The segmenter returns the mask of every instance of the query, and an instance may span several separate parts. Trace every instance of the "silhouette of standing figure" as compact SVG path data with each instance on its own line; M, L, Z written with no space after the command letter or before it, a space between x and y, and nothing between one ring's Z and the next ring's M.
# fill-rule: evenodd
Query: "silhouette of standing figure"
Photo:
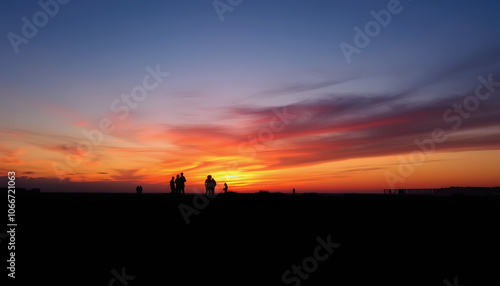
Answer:
M175 177L172 176L172 178L170 182L171 193L176 193L175 182Z
M180 184L179 186L180 177L179 179L180 175L178 173L175 180L175 187L176 193L180 193Z
M224 183L224 189L223 187L224 193L227 193L228 189L228 187L227 183Z
M216 185L216 181L213 179L211 175L208 175L206 180L205 183L206 190L206 194L214 194L214 190Z
M139 194L140 194L140 190L138 185L136 188L136 193Z
M143 189L142 186L139 186L139 194L142 194Z
M184 193L186 179L185 178L182 172L181 175L179 179L179 183L180 193L181 191L183 195L185 192Z
M295 195L295 188L293 188L293 195Z

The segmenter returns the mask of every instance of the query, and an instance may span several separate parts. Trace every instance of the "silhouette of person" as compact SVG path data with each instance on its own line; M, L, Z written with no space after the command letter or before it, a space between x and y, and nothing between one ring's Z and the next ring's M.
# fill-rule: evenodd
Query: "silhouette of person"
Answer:
M206 190L206 194L214 194L214 190L216 185L216 181L213 179L211 175L208 175L206 180L205 183Z
M176 193L180 193L180 187L179 183L180 177L179 179L180 175L178 173L175 180L175 187Z
M185 184L186 180L182 172L181 173L181 177L180 175L178 186L179 184L179 191L183 193L181 194L184 194Z
M140 190L138 185L136 188L136 193L139 194L140 194Z
M170 182L171 193L176 193L175 181L175 177L173 175L172 178Z
M293 188L293 195L295 195L295 188Z
M139 186L139 194L142 194L143 189L142 186L143 185Z
M228 187L227 183L224 183L224 189L223 187L224 193L227 193L228 189Z

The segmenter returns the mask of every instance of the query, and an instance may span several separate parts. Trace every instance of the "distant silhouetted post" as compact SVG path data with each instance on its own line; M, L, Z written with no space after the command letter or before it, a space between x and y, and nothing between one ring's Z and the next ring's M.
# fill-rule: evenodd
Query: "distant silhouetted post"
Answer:
M227 183L224 183L224 189L223 187L224 193L227 193L228 189L228 187Z

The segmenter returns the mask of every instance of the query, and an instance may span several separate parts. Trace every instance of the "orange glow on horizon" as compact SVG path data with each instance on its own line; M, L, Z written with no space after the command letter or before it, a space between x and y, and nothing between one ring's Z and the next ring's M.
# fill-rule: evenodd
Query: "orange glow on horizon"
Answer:
M221 192L224 181L229 185L230 191L243 192L252 192L263 190L287 192L294 188L299 192L338 192L379 191L389 187L384 175L387 171L399 175L398 169L401 165L397 156L386 156L367 158L362 158L308 165L290 168L275 168L267 167L258 159L254 166L252 161L228 171L227 159L219 158L208 164L204 161L188 164L184 167L176 161L170 165L150 159L142 159L147 167L139 168L139 164L131 159L136 158L131 152L127 157L113 161L99 162L85 161L72 173L66 174L74 182L97 182L101 181L130 182L137 184L157 184L164 185L167 190L170 178L183 171L187 179L186 191L191 192L203 192L203 183L207 175L212 175L218 182L217 191ZM416 171L401 182L397 182L396 188L435 188L459 185L464 186L499 186L498 177L495 167L500 151L473 151L471 152L454 152L436 153L429 156L424 163L414 166ZM38 168L39 164L49 163L37 160L23 165L25 167L37 168L40 175L48 178L53 177L52 170ZM32 156L35 151L29 149L24 156ZM112 171L98 173L104 167ZM134 170L128 172L124 170Z
M95 146L86 154L80 154L74 145L70 147L58 144L35 144L18 147L15 142L0 146L2 152L3 171L18 170L19 174L35 178L57 179L56 173L52 166L54 158L63 158L55 163L63 167L58 170L63 178L67 178L72 182L128 182L132 184L143 184L158 185L157 191L168 191L169 179L183 171L187 179L186 191L203 192L203 184L208 174L212 175L218 183L217 190L221 191L224 182L228 183L230 191L243 192L253 192L261 190L288 192L293 188L299 192L351 192L380 191L392 186L386 179L386 173L390 172L398 177L394 188L436 188L454 186L482 186L491 187L500 185L498 174L498 166L499 150L449 150L440 151L437 147L435 153L427 155L423 163L413 165L414 170L411 175L400 174L401 163L400 157L408 157L410 152L393 155L324 160L320 155L309 161L309 151L328 150L335 151L340 148L349 148L342 145L328 146L313 145L309 148L300 148L300 136L290 139L275 138L273 142L263 142L254 149L248 144L241 148L241 142L229 137L222 137L208 140L200 133L171 130L161 136L153 130L141 130L138 127L140 136L135 136L126 141L106 134L103 145ZM15 134L10 136L31 138L26 134ZM40 139L39 135L31 135L33 140Z

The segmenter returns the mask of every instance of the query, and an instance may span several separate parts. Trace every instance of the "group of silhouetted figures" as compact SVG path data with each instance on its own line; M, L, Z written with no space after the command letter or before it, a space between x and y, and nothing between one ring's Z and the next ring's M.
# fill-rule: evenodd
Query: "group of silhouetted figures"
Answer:
M206 194L214 194L215 187L217 184L214 178L210 175L208 175L206 180L205 181ZM224 193L227 193L228 189L228 187L227 183L224 183L224 187L223 189Z
M214 178L213 179L211 175L208 175L206 180L205 181L206 194L214 194L215 187L217 184Z
M143 189L142 186L137 186L136 189L137 194L140 194L138 195L142 194Z
M176 178L174 177L173 176L170 182L171 193L176 194L183 194L185 193L184 188L185 190L185 185L186 179L183 174L184 173L180 173L180 176L178 173Z
M178 174L176 178L172 177L170 181L170 185L171 193L174 194L185 194L185 190L184 192L186 179L183 174L184 173L180 173L180 175ZM210 175L208 175L206 181L205 179L205 184L206 194L214 194L215 190L215 188L217 184L214 178ZM224 183L224 187L223 189L226 194L228 190L228 187L227 183Z
M171 193L174 194L185 194L185 187L186 179L182 173L176 175L176 177L172 177L170 181L170 185ZM206 181L205 179L205 184L206 194L214 194L215 190L215 188L217 184L214 178L210 175L208 175ZM142 186L137 186L136 189L137 194L142 194L142 190L143 190ZM228 187L227 183L224 183L224 187L223 189L224 193L228 193Z

